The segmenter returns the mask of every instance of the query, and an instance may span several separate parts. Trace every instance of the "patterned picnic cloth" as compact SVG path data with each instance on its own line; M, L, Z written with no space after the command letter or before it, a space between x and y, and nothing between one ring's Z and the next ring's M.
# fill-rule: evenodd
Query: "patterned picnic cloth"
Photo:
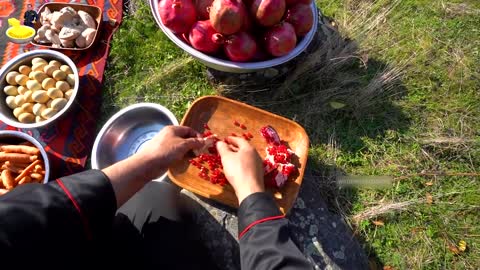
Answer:
M45 148L50 158L51 169L50 180L84 170L93 145L96 134L96 126L101 104L103 75L109 50L109 44L113 34L121 22L123 5L122 0L76 0L72 1L56 0L51 2L71 2L99 6L103 11L103 21L100 27L100 35L94 46L87 50L79 53L64 51L60 51L69 56L76 65L79 71L80 80L79 91L77 99L69 113L50 126L39 129L21 129L21 131L29 134L36 138ZM42 0L0 0L0 62L2 66L10 59L26 51L39 49L29 44L15 44L8 41L5 32L8 27L7 18L14 17L21 20L30 3L36 11L46 2ZM16 130L16 129L0 121L0 130Z

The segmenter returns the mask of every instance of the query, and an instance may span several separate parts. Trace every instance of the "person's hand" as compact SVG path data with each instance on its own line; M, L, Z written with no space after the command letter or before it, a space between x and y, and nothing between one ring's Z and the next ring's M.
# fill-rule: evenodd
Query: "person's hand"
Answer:
M199 133L189 127L183 126L166 126L150 141L145 146L145 147L136 154L143 160L149 163L153 174L158 176L169 167L172 162L179 160L190 150L202 147L205 141L201 138Z
M262 160L254 147L248 143L245 139L230 136L227 139L230 144L228 144L222 141L217 142L217 150L220 154L224 173L227 179L234 189L240 204L245 198L251 194L264 191L264 186Z

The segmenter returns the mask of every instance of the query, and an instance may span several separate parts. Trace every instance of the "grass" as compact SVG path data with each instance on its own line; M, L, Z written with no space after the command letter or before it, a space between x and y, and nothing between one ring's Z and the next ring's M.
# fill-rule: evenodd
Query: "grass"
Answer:
M184 53L165 37L155 24L147 5L139 0L131 1L121 28L115 35L105 76L104 112L105 118L121 107L141 101L155 102L168 106L180 120L191 102L202 95L218 93L244 101L296 120L306 128L312 141L308 168L320 185L327 187L322 196L327 199L331 210L343 215L361 241L373 265L405 269L477 269L480 265L480 171L480 69L478 65L480 61L480 2L473 0L453 1L399 0L323 0L318 3L324 14L335 21L327 41L294 71L290 72L283 83L263 92L248 91L237 85L210 85L206 78L204 66ZM335 181L338 173L353 175L394 175L393 186L387 189L334 189L324 183ZM458 250L459 240L467 241L467 251Z

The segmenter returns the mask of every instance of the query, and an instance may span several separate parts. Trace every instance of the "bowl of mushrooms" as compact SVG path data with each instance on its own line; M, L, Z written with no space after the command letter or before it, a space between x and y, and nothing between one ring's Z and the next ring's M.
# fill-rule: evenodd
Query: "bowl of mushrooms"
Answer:
M94 43L96 39L99 35L98 34L102 20L102 10L96 6L68 3L47 3L40 7L38 14L40 18L35 24L36 35L31 43L38 46L45 46L50 48L70 50L84 50L90 48Z
M62 53L52 50L35 50L18 55L13 58L4 65L0 70L0 90L0 120L9 125L18 128L39 128L44 127L55 121L68 112L74 102L78 92L79 84L79 76L77 68L71 59Z

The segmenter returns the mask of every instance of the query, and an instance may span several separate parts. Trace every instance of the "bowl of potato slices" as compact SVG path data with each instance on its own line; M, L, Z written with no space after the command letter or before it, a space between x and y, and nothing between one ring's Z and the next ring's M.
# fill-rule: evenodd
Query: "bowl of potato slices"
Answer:
M34 50L17 56L6 63L0 70L0 113L0 120L11 126L19 128L35 128L44 127L54 122L67 112L75 100L79 86L79 77L77 67L70 58L60 52L49 50Z
M19 131L0 131L0 195L4 194L18 186L29 183L47 183L49 179L49 174L50 172L48 156L42 145L35 139L29 135Z

